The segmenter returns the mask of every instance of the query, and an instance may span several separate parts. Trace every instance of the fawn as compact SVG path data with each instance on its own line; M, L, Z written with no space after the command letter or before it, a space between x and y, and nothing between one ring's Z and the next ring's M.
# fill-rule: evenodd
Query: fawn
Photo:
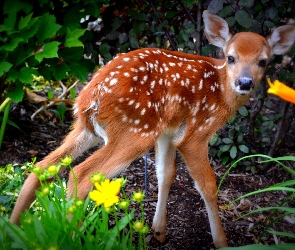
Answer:
M120 54L100 70L94 74L92 79L78 95L74 108L76 121L72 130L66 137L62 145L37 164L45 168L52 163L56 163L68 154L74 158L103 140L105 144L84 161L74 168L78 186L77 194L74 194L74 186L73 175L69 176L68 198L74 195L85 199L92 186L89 177L94 171L99 171L110 177L114 176L134 160L155 146L156 169L158 180L158 201L152 227L157 240L164 242L166 235L166 206L169 190L175 177L176 169L176 149L180 152L187 165L196 187L204 199L209 219L213 240L216 247L228 246L218 213L215 176L208 160L208 142L213 135L248 99L251 92L261 79L272 55L285 53L292 47L295 40L295 26L287 25L277 28L266 39L256 33L242 32L233 36L226 21L208 11L204 11L203 16L205 27L205 34L210 43L223 49L225 59L217 59L154 48L141 49L124 54ZM20 193L10 220L19 224L19 215L27 209L35 198L35 191L40 185L36 175L31 173L25 182Z

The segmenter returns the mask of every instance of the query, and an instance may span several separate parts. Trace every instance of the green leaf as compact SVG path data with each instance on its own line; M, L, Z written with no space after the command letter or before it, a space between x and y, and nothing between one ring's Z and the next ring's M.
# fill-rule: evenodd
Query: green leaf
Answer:
M25 17L21 17L19 22L18 25L18 29L21 30L25 28L25 26L26 28L28 24L31 19L31 18L33 14L34 13L31 13Z
M246 107L245 106L241 106L243 107L240 107L238 111L240 115L244 116L244 117L248 116L248 111Z
M223 138L222 141L226 144L231 144L234 142L229 138Z
M57 34L57 32L62 26L56 23L56 19L55 16L48 14L50 13L45 13L39 20L40 23L39 28L36 34L37 37L40 44L41 44L47 39L49 39L53 37Z
M137 39L133 37L130 37L129 40L130 46L135 49L139 48L139 45Z
M269 230L266 231L269 232L271 234L273 234L281 236L293 238L295 239L295 233L281 232ZM294 246L295 248L295 245Z
M21 10L25 12L26 14L30 12L32 9L32 4L22 1L16 0L12 0L14 1L4 1L3 12L3 13L7 14L8 13L16 13Z
M70 70L69 66L64 62L60 64L53 64L51 65L51 69L53 73L53 75L56 81L57 81L61 80L65 78L67 74Z
M252 0L240 0L239 3L239 5L246 7L250 7L253 6L254 1Z
M116 17L116 19L115 17L112 24L113 30L116 30L121 27L121 26L124 22L124 19L120 17Z
M213 13L216 13L223 8L223 3L224 1L217 0L214 0L210 1L210 2L207 9Z
M7 97L10 97L13 102L17 103L21 101L22 101L24 95L23 84L21 82L17 82L17 83L14 87L14 89L7 94Z
M234 146L230 149L230 155L232 159L235 159L237 155L237 148L238 147Z
M33 75L38 75L38 71L34 69L28 67L24 67L20 69L20 71L19 80L24 83L32 83L33 77Z
M11 69L8 73L7 80L14 81L18 79L19 77L19 71L17 71L13 69Z
M50 42L44 45L43 51L39 53L36 53L35 55L36 61L37 59L40 63L41 62L43 58L53 58L58 57L57 50L58 52L58 47L60 43L55 41L54 42Z
M86 29L77 29L71 32L68 28L68 30L66 36L65 43L65 47L84 47L83 43L79 40L77 39L79 38L85 33Z
M220 149L221 152L227 152L230 148L231 145L223 145Z
M110 47L107 42L102 42L100 46L99 45L99 50L101 55L104 56L109 53Z
M5 62L0 62L0 75L1 77L4 73L9 71L9 70L13 65L11 63L7 62L3 61Z
M218 142L219 136L217 134L213 134L215 135L211 138L210 143L210 145L213 146Z
M239 145L239 149L243 152L245 153L249 153L249 148L245 145Z
M248 13L244 10L238 10L235 15L235 17L238 23L242 26L246 28L250 28L252 24L252 20Z
M54 96L54 92L50 90L50 91L47 92L47 96L49 100L52 100Z
M11 51L15 50L18 47L19 43L23 41L23 38L19 37L15 37L17 38L14 38L11 42L4 45L0 47L0 50Z
M166 17L169 18L174 18L177 13L177 12L169 10L166 14Z

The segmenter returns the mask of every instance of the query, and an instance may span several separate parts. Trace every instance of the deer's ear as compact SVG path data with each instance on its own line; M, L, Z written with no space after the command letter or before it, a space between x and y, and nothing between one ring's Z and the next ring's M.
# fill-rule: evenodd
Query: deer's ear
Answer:
M295 40L295 25L288 24L290 25L285 25L277 28L272 32L270 36L267 37L267 41L269 45L271 48L272 55L276 54L279 55L283 54L287 52L291 49L294 44Z
M223 49L224 52L228 41L232 38L232 34L226 21L218 16L213 14L206 10L203 13L203 19L205 27L204 31L206 36L206 37L210 43Z

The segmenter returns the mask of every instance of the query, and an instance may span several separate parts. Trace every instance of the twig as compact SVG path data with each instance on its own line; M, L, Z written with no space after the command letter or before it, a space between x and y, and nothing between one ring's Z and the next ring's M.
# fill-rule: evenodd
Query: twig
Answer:
M283 114L281 119L279 123L278 130L275 135L274 139L270 149L268 153L269 156L273 156L277 148L278 143L281 138L283 130L284 126L285 128L285 123L286 117L290 103L288 102L284 102L280 111L281 114Z
M76 81L68 88L61 82L63 81L59 81L59 85L60 84L62 88L62 93L57 97L60 99L68 94L71 88L75 87L76 85L79 81L78 79L77 81ZM54 101L49 102L46 106L44 106L40 107L31 117L31 121L32 119L33 121L36 116L38 114L42 111L51 107L55 105L56 102Z

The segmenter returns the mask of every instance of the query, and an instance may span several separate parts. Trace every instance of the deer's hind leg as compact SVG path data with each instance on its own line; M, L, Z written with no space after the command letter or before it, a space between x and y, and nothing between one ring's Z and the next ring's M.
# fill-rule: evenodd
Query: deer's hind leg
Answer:
M64 140L62 145L46 157L41 161L36 164L44 169L51 164L56 164L63 158L68 155L75 158L81 154L86 150L98 144L101 140L101 139L86 129L78 122L74 126L73 130L68 134ZM22 213L27 209L28 209L36 197L35 192L40 186L39 180L35 174L31 173L26 180L21 190L15 205L14 209L10 218L10 222L19 223L20 213Z

